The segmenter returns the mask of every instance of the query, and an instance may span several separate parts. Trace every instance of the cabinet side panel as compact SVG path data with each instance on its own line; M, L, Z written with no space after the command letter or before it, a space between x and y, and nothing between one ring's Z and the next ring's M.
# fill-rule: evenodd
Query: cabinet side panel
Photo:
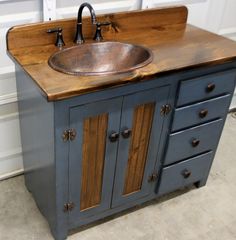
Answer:
M133 129L130 149L129 152L128 165L126 170L126 174L123 194L125 195L140 190L142 186L143 177L144 173L148 147L153 117L155 107L155 103L149 103L147 104L143 104L137 107L134 112L133 124Z
M52 229L55 227L55 182L54 159L54 122L53 103L48 103L46 99L41 94L38 88L32 80L20 69L16 66L16 78L18 97L18 104L20 119L20 128L25 178L25 183L28 189L32 194L39 208L48 221Z
M81 192L80 209L83 210L93 207L99 204L101 200L102 184L104 164L105 151L106 137L106 132L108 124L108 114L105 113L100 115L84 119L83 136L83 148L82 152L83 157L82 164L82 183Z

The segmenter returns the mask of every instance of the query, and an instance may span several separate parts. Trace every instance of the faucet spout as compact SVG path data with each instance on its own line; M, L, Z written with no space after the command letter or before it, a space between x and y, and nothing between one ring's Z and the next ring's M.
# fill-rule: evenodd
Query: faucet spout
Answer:
M76 44L80 44L84 43L84 40L82 32L82 13L84 8L87 7L89 9L91 16L91 20L92 24L96 25L97 22L96 17L95 11L91 5L91 4L88 3L86 2L82 4L81 4L79 9L78 11L77 24L76 33L74 41Z
M87 7L89 10L90 11L92 24L96 24L97 20L96 22L96 16L95 11L91 5L92 4L90 4L86 2L82 4L81 4L80 8L79 8L77 21L78 23L82 23L82 14L84 7Z

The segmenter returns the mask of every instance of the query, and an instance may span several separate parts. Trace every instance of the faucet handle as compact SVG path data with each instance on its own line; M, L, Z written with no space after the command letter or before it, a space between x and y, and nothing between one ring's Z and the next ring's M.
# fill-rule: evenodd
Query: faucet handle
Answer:
M107 26L113 24L110 22L104 22L100 23L102 22L97 22L96 25L96 31L95 35L93 39L97 41L102 41L103 39L101 32L101 27L103 26Z
M110 22L102 22L100 23L96 23L101 25L99 26L107 26L113 24Z
M64 46L65 44L64 42L62 33L63 29L59 27L57 28L49 29L48 28L47 33L57 33L57 36L55 46L60 47Z

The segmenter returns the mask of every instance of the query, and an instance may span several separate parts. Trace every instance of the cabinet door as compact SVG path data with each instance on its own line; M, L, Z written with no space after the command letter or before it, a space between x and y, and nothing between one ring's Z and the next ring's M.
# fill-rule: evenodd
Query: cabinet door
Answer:
M70 108L70 127L76 130L77 134L76 138L70 142L69 159L69 202L73 202L75 205L74 210L70 212L69 219L70 223L72 223L80 218L86 217L95 214L100 211L110 208L111 198L115 168L116 156L118 141L110 141L109 137L112 132L119 132L122 98L116 98L108 100Z
M117 164L113 194L112 207L116 207L129 201L133 201L149 194L151 190L151 185L148 181L148 177L153 173L155 167L162 128L164 118L161 114L161 107L167 102L169 87L167 86L137 93L125 97L123 102L120 131L121 133L118 150Z

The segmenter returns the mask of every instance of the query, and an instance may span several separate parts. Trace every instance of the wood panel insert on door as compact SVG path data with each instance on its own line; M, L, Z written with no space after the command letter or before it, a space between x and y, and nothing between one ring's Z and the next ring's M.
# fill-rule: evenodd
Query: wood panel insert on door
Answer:
M105 113L100 115L87 118L84 120L83 133L83 143L82 158L83 156L82 165L82 182L80 202L80 209L83 210L94 207L100 204L101 200L102 185L103 179L104 162L105 154L106 138L108 123L108 115L109 114Z
M155 103L148 103L140 105L135 109L133 119L133 121L132 128L133 126L131 143L129 151L128 163L126 171L124 188L123 193L125 195L130 194L136 192L140 190L142 186L143 178L146 162L149 142L154 112L155 107Z

